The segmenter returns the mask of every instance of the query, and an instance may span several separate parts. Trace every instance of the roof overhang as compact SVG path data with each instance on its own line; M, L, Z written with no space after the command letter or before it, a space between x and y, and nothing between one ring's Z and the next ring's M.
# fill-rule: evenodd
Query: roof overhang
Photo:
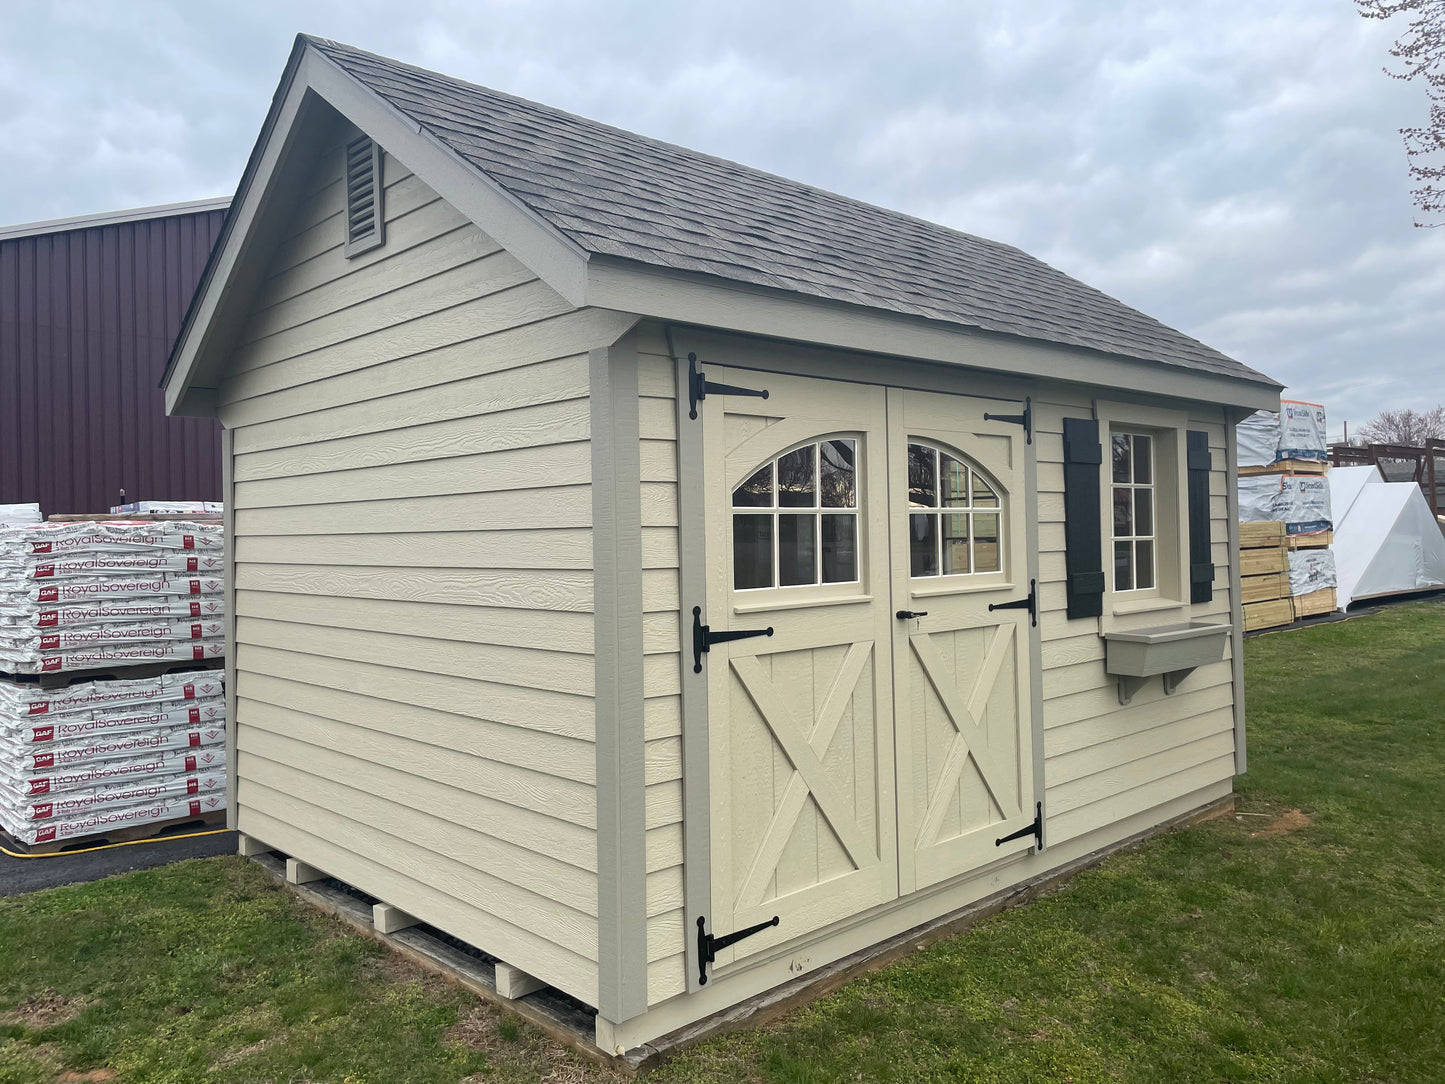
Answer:
M232 204L232 209L182 326L163 379L169 414L213 415L226 354L250 308L266 264L264 254L279 238L322 125L334 122L332 110L369 135L569 302L673 322L864 352L1221 404L1243 411L1279 408L1280 385L1016 336L631 261L589 254L429 133L299 37Z
M586 303L668 321L880 355L961 366L1019 376L1067 382L1225 405L1247 413L1260 409L1278 411L1282 386L1268 381L1253 381L1083 348L993 332L685 272L594 256L588 267Z

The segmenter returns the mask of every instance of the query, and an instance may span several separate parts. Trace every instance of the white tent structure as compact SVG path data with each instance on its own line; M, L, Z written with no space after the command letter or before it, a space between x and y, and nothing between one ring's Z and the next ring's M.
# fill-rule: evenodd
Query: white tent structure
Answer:
M1386 482L1376 466L1337 467L1328 472L1334 520L1333 548L1336 560L1338 604L1341 610L1362 599L1445 587L1445 539L1418 486L1408 482Z

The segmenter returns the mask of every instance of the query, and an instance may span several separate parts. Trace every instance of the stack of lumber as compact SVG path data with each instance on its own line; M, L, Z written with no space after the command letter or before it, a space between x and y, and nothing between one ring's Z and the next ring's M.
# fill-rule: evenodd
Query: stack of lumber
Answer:
M0 671L16 674L44 674L156 662L213 659L224 655L222 576L224 568L223 529L220 525L182 522L133 523L115 522L44 523L0 530Z
M1250 558L1246 536L1274 547L1276 538L1285 551L1282 591L1278 577L1249 582L1250 571L1245 570L1246 629L1272 627L1308 616L1332 612L1337 607L1333 553L1333 517L1327 473L1324 408L1318 404L1282 399L1280 413L1258 412L1237 426L1239 461L1237 484L1243 561L1258 569L1265 558L1258 552ZM1251 603L1257 608L1253 625L1248 613Z
M1285 524L1281 521L1253 521L1240 524L1240 556L1241 590L1245 631L1287 625L1295 619L1291 596L1289 551L1286 539Z
M17 841L29 845L50 844L136 826L202 816L225 808L225 706L220 673L206 671L127 680L93 681L50 691L35 684L0 679L0 826Z

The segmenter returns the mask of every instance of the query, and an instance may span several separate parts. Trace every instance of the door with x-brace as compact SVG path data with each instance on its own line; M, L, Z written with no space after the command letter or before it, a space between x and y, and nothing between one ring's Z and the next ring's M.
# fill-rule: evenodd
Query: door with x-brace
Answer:
M719 936L778 918L780 922L720 952L714 970L937 882L1028 849L1032 837L997 845L995 840L1033 819L1031 732L1027 700L1028 613L987 608L1025 593L1023 428L982 418L997 402L711 367L708 379L737 386L766 385L769 398L711 395L703 403L708 569L707 605L692 619L720 641L698 660L707 670L712 901L707 927Z
M769 399L708 395L703 416L708 557L707 606L697 617L713 635L773 631L712 645L703 662L708 683L709 791L712 903L707 928L720 936L779 917L780 923L722 951L714 970L892 899L897 895L897 844L893 754L892 627L887 519L886 397L882 388L709 366L708 379L733 385L767 387Z
M1037 840L1024 830L1035 821L1033 733L1028 678L1031 611L1017 606L1033 591L1027 574L1025 434L1021 425L984 416L1002 412L998 404L968 397L890 388L888 392L893 593L899 616L894 628L900 891L906 894L1030 849Z

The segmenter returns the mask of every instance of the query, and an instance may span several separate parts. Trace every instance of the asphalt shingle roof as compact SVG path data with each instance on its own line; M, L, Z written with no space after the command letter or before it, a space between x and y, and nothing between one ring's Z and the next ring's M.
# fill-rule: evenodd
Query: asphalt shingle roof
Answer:
M1015 248L441 75L319 38L307 42L374 93L407 116L590 255L614 257L961 325L1272 384L1267 377Z

